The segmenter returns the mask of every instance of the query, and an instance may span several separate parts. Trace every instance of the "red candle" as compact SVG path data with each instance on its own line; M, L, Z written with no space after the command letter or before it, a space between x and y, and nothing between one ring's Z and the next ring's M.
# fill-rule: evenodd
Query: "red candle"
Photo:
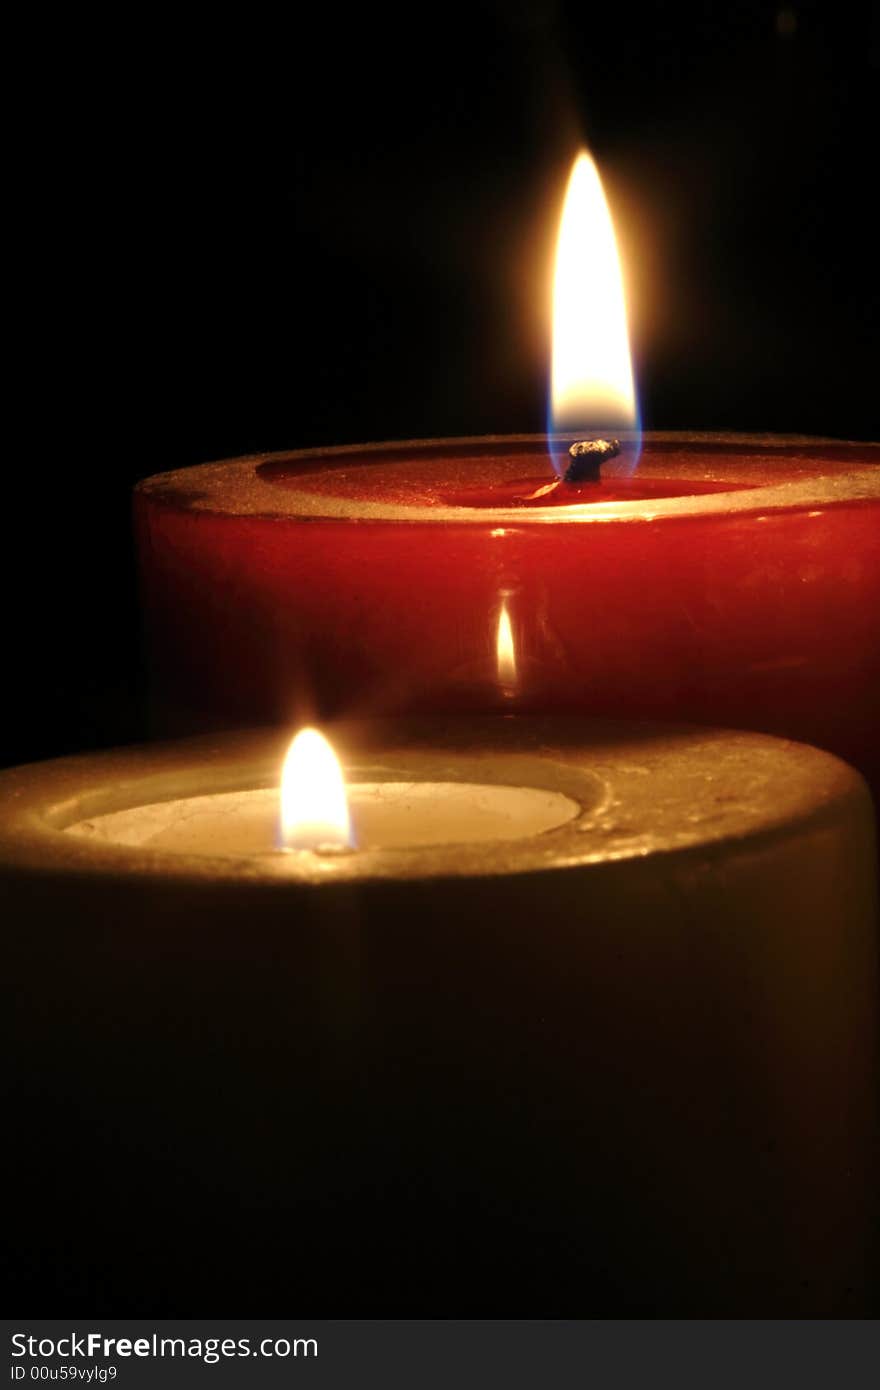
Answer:
M535 499L548 478L548 442L540 437L398 444L251 457L160 475L139 485L135 514L161 724L179 730L246 722L413 711L571 712L705 721L783 734L823 746L849 759L880 785L875 703L880 675L880 445L785 439L667 435L648 437L637 474L616 459L598 483L564 484Z
M385 445L247 458L160 476L141 485L135 503L159 703L166 728L197 729L207 722L282 721L414 711L576 712L726 723L806 739L849 757L880 781L871 702L880 670L877 614L880 609L880 448L800 439L652 436L636 471L639 448L623 279L608 207L595 164L583 153L572 168L561 219L553 281L552 436ZM597 435L623 444L595 479L562 480L573 440L598 448Z

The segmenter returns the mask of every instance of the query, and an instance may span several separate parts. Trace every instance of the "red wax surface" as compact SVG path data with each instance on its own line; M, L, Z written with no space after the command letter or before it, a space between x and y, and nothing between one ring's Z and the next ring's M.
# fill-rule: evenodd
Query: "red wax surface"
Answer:
M681 479L665 479L643 478L637 474L633 477L602 478L570 484L558 479L548 483L545 476L534 476L482 487L449 487L442 490L442 505L473 508L513 507L530 509L540 507L566 508L576 504L590 504L700 495L728 490L728 484ZM331 495L339 490L325 485L324 495Z
M778 733L826 747L855 763L880 788L880 737L876 710L880 681L880 446L766 438L649 437L635 474L619 459L568 501L562 484L544 505L521 499L553 479L545 439L447 441L247 458L158 476L139 485L136 517L159 725L180 732L232 724L431 711L566 712L707 722ZM515 671L498 659L497 636L502 607L508 616L515 649Z

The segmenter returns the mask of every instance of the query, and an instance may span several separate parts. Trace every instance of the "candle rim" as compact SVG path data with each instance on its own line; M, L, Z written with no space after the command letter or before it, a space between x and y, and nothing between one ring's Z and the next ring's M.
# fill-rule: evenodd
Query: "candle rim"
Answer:
M355 779L364 780L391 759L405 757L405 778L412 778L414 765L436 772L462 757L474 777L474 740L487 756L478 766L481 781L521 786L525 765L541 766L524 784L561 792L588 809L556 829L523 839L448 848L377 850L323 859L307 851L273 856L218 857L99 843L63 832L68 824L107 809L172 800L197 787L209 792L272 785L284 739L277 731L202 737L164 744L137 746L29 765L0 772L0 866L25 873L93 877L134 884L155 881L282 890L287 885L359 884L366 892L372 883L467 878L490 882L492 877L591 868L605 872L618 862L633 865L662 856L711 855L721 843L749 852L809 827L820 827L836 814L842 800L870 797L861 776L830 753L763 734L686 725L518 716L513 719L409 720L406 726L374 725L373 739L384 733L389 745L380 754L373 746L346 762ZM723 797L707 819L689 817L690 804L666 805L652 845L628 828L627 813L654 796L653 782L638 761L662 765L671 748L696 759L700 779L713 782L722 745L740 757L747 778L763 766L786 770L775 786L772 804L751 805L744 782L740 795L748 805ZM343 750L358 737L352 726L334 726L333 741ZM607 779L614 770L614 814L608 820L596 780L610 797ZM393 781L402 776L397 761Z
M406 524L508 525L527 526L685 520L694 517L791 511L880 500L880 443L798 435L658 431L642 435L646 452L652 447L719 449L721 459L738 451L756 460L782 450L827 448L849 453L877 453L877 462L848 463L840 458L828 459L829 473L752 486L740 483L716 492L625 501L574 503L566 507L472 507L448 504L428 505L346 498L343 494L323 494L293 487L279 488L261 474L267 465L343 465L348 461L369 466L371 456L390 455L403 459L414 452L422 461L433 452L543 447L562 436L542 434L489 435L379 442L250 454L152 475L136 485L136 494L151 505L199 515L285 522L319 521ZM679 476L695 466L679 458L673 467ZM643 456L640 472L649 477L652 460Z

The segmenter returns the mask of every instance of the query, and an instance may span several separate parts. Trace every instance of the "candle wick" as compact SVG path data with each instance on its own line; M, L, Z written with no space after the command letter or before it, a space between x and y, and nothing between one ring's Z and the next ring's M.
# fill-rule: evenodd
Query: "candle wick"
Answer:
M573 443L568 450L570 461L562 480L567 483L580 483L586 481L599 481L602 463L619 455L621 448L619 439L590 439Z

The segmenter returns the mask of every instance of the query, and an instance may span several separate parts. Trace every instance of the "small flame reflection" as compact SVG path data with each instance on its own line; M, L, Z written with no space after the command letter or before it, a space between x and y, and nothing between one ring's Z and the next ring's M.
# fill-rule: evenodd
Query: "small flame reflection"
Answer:
M280 844L284 849L343 849L353 847L354 841L343 774L338 758L328 740L315 729L305 728L298 732L291 744L283 764L280 795Z
M503 694L510 696L514 694L517 686L517 666L513 632L506 598L504 598L499 613L496 642L496 657L498 682Z

